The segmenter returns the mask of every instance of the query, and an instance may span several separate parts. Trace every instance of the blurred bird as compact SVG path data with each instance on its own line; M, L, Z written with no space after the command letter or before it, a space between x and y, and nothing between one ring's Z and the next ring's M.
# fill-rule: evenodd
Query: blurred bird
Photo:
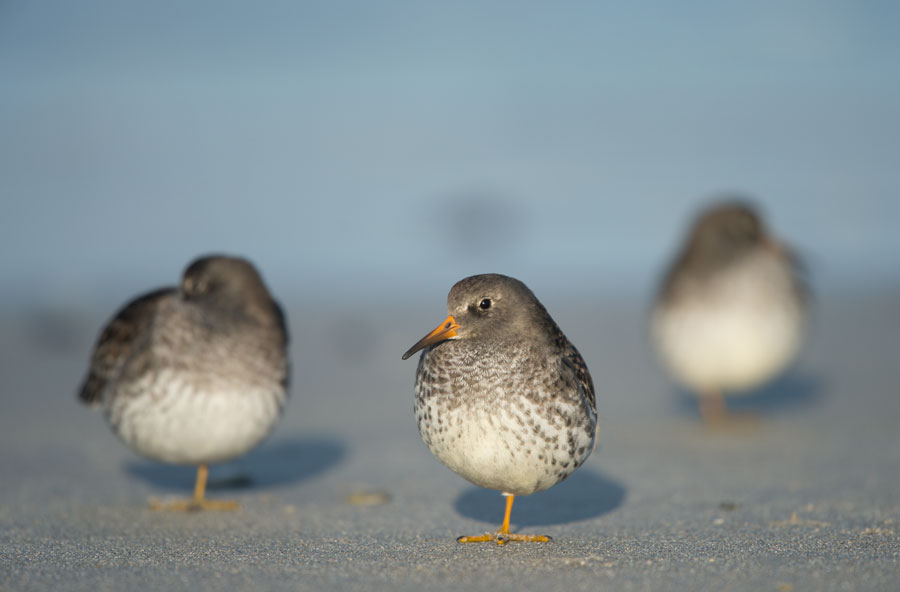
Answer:
M510 515L515 495L526 495L546 489L565 479L588 458L593 448L596 430L595 393L588 369L576 348L571 344L532 292L521 281L501 275L488 274L468 277L455 284L448 295L448 318L401 356L405 359L424 348L417 367L415 408L419 432L433 454L456 473L478 486L501 491L507 497L504 520L497 533L459 537L458 542L550 541L549 536L510 534Z
M103 408L106 419L116 435L138 454L167 463L198 466L193 499L176 501L161 507L174 510L212 509L227 510L237 509L237 502L206 500L205 491L209 464L230 460L251 450L267 436L280 416L287 397L289 363L286 354L288 339L284 316L254 266L244 259L212 255L195 260L185 270L180 287L163 288L138 297L122 308L102 330L93 352L87 376L78 396L83 403Z
M722 393L736 394L761 385L782 371L794 358L801 344L807 309L807 294L796 258L765 229L761 219L751 206L740 202L726 202L714 206L701 213L665 276L652 313L652 334L660 357L675 380L697 394L702 418L710 425L732 424L737 418L728 414Z

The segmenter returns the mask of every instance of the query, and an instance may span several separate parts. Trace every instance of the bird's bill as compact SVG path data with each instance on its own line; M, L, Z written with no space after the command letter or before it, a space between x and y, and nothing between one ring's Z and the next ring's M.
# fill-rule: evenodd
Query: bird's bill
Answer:
M402 359L405 360L417 352L433 344L449 339L453 339L457 337L457 330L459 326L451 314L443 323L425 336L403 354Z
M766 235L763 239L762 246L777 257L787 261L794 267L795 271L805 273L807 269L802 258L789 247L777 239L770 235Z
M761 244L767 249L771 251L776 253L780 253L783 251L783 247L781 243L773 236L768 234L764 234L761 240Z
M772 235L767 234L763 236L762 242L762 246L769 251L779 257L783 257L792 258L793 256L789 248Z

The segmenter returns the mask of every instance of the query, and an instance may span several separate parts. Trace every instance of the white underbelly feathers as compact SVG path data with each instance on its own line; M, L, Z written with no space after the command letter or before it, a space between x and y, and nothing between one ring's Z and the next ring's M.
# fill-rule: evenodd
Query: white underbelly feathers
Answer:
M218 463L240 456L260 443L270 432L280 415L285 401L286 393L282 386L274 381L265 388L259 385L242 387L239 382L199 379L183 371L161 370L152 377L147 376L127 386L120 385L116 397L106 397L106 416L116 434L137 453L155 460L178 464Z
M566 417L575 417L571 410L560 404L559 413L547 416L548 410L553 411L553 406L540 407L523 396L513 405L447 405L440 399L426 399L421 410L417 405L420 432L427 446L440 461L462 477L479 486L519 495L525 495L546 489L564 479L586 460L593 447L594 431L575 425L571 419L567 422Z
M803 307L789 276L776 269L751 269L736 272L701 290L688 291L676 302L657 307L653 315L654 340L661 358L679 383L700 393L724 390L738 392L758 386L779 372L794 358L801 344L805 321Z

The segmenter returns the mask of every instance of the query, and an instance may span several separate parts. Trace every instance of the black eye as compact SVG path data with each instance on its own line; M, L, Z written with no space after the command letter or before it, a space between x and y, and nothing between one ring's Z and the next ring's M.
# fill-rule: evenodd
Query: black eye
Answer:
M490 298L485 298L480 302L479 306L482 310L486 310L490 308L492 306L492 302Z

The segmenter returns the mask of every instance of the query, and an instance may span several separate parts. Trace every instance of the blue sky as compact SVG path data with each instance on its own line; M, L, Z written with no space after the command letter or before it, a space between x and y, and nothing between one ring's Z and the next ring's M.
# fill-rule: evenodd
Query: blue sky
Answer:
M805 253L815 273L837 286L861 280L870 285L900 284L900 67L899 10L890 2L641 3L207 2L12 2L0 3L0 247L0 270L10 298L28 298L37 291L90 299L94 291L120 285L127 292L174 280L186 262L199 253L222 251L246 254L284 289L350 291L361 286L387 294L400 282L433 292L468 274L493 271L515 275L532 285L565 283L598 291L644 290L651 285L696 207L723 192L736 191L760 202L773 228Z

